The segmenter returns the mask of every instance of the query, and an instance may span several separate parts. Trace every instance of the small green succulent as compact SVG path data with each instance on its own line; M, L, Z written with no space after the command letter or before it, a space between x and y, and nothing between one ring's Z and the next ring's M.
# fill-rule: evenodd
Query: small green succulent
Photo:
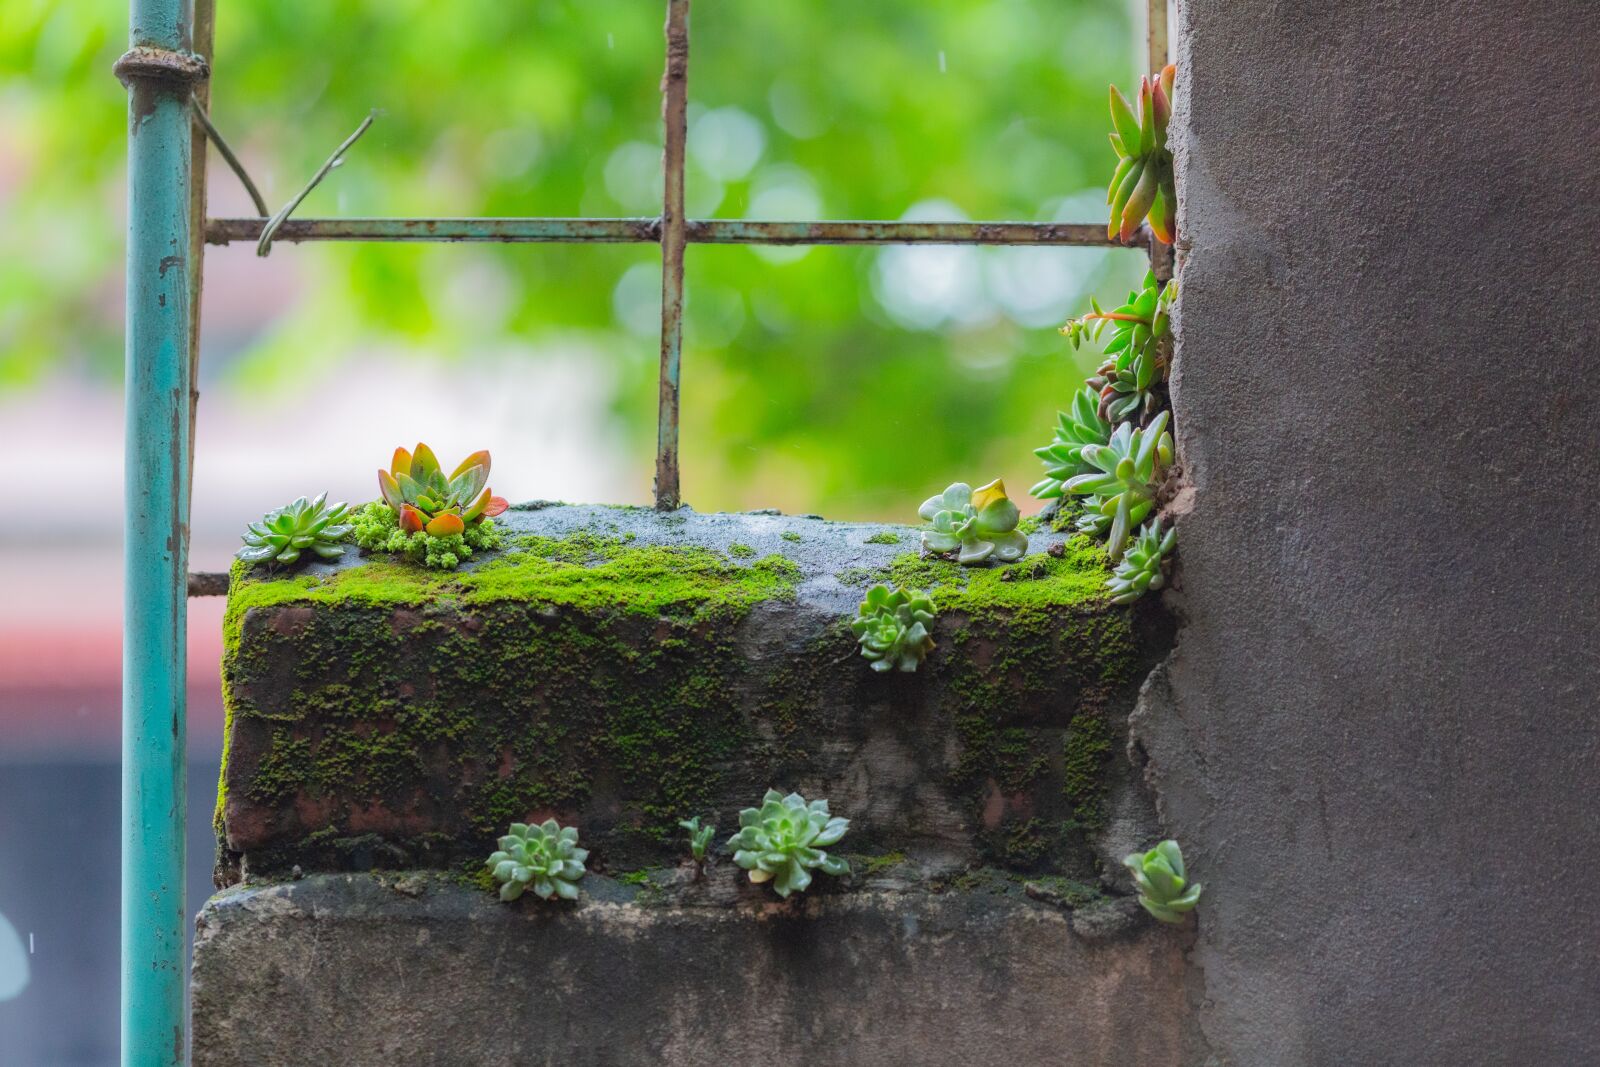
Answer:
M1112 602L1121 604L1136 601L1148 591L1161 589L1165 583L1163 568L1166 558L1175 544L1176 529L1170 529L1163 533L1162 520L1158 517L1146 523L1137 534L1106 584L1112 595Z
M1188 883L1180 847L1176 841L1169 839L1161 842L1148 852L1131 854L1123 861L1130 871L1139 893L1139 903L1154 917L1164 922L1175 923L1182 921L1182 915L1195 908L1202 891L1201 883Z
M1069 493L1096 497L1099 514L1110 518L1107 549L1113 563L1121 559L1131 533L1153 510L1157 490L1172 459L1172 437L1166 430L1169 412L1162 412L1147 428L1135 429L1130 422L1119 425L1106 445L1089 445L1082 449L1083 459L1093 468L1092 472L1071 478L1064 484Z
M715 825L701 826L700 817L696 816L689 819L679 821L678 826L688 832L688 841L692 857L696 864L703 864L706 859L708 847L715 833Z
M399 514L384 502L368 503L353 515L353 540L363 549L394 553L430 568L453 569L476 552L496 548L501 544L501 535L493 519L485 517L455 533L440 535L430 534L425 529L408 531L401 528Z
M577 845L579 831L571 827L563 828L552 818L540 824L511 823L508 834L499 839L499 848L485 862L501 885L499 894L502 901L515 901L530 886L539 898L548 899L552 896L575 901L579 895L577 883L586 873L584 862L590 853Z
M340 544L351 532L352 526L345 522L349 511L344 503L326 504L327 493L310 500L302 496L290 504L267 513L259 522L250 523L243 538L245 547L238 551L237 558L249 563L273 562L290 565L298 560L302 552L308 550L325 559L339 558L343 551Z
M1112 431L1111 423L1100 414L1098 395L1087 383L1074 397L1069 411L1059 412L1054 438L1050 445L1034 450L1034 454L1046 465L1046 477L1032 487L1029 494L1040 499L1060 498L1064 493L1064 482L1072 477L1093 470L1082 458L1081 451L1085 445L1105 445Z
M1001 562L1013 562L1027 552L1028 538L1016 530L1021 515L1007 496L1003 481L998 479L976 490L965 483L954 483L941 494L930 498L919 509L920 516L932 525L921 534L923 550L939 554L957 552L960 564L973 565L992 559Z
M922 659L936 646L929 631L935 616L935 607L930 597L922 591L898 589L882 583L871 588L858 609L858 616L849 623L861 646L861 654L876 671L897 670L914 673Z
M822 849L839 841L848 830L848 819L829 816L828 802L824 799L808 803L796 792L787 796L769 788L760 807L741 810L739 817L741 829L728 842L734 850L734 862L748 873L749 880L754 883L772 882L778 896L786 898L793 892L804 891L812 881L811 869L818 869L835 876L849 873L847 861L829 855Z
M1165 343L1170 334L1170 308L1177 291L1175 280L1161 286L1153 272L1147 272L1141 289L1130 292L1128 302L1106 313L1091 297L1092 312L1067 323L1061 329L1076 350L1086 334L1097 341L1108 322L1114 335L1104 348L1105 361L1086 383L1098 396L1098 414L1114 423L1133 418L1146 418L1155 411L1156 397L1151 388L1165 378L1166 362Z

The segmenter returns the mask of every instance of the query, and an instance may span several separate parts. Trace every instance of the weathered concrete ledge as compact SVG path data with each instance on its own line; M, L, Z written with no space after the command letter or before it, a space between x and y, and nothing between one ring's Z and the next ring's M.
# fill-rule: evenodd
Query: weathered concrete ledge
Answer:
M1107 800L1127 773L1119 754L1138 684L1163 647L1159 621L1106 603L1102 552L1087 540L1034 532L1029 557L1009 567L969 569L920 557L914 529L762 514L712 515L538 504L503 515L507 546L448 575L357 554L278 577L236 569L226 623L227 748L219 809L224 883L301 866L307 870L468 866L482 859L509 822L553 816L580 827L597 871L673 862L683 851L676 820L700 814L732 832L735 812L773 785L827 798L852 821L849 849L880 854L909 849L949 864L985 863L1091 880L1105 869L1091 839L1107 825ZM940 609L936 650L915 675L875 674L859 657L847 624L866 586L882 578L931 590Z
M458 885L449 874L314 875L297 882L227 891L214 898L200 916L193 984L195 1065L300 1065L311 1063L692 1065L738 1063L987 1067L1137 1064L1170 1067L1194 1063L1181 957L1189 931L1128 919L1123 900L1110 937L1075 934L1079 917L1013 893L955 889L939 894L879 890L813 895L780 906L769 894L731 908L640 904L637 889L591 875L577 905L499 904L491 895Z

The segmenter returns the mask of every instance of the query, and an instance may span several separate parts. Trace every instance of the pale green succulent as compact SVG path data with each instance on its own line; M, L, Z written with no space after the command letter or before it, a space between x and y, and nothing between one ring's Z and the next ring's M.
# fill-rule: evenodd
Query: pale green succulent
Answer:
M343 551L341 543L351 532L352 526L344 521L348 516L347 504L326 505L327 493L310 500L302 496L286 506L267 513L259 522L250 523L243 538L245 547L238 551L237 558L249 563L272 562L287 564L296 562L305 550L325 559L339 558Z
M1065 487L1071 494L1097 497L1099 514L1110 518L1107 549L1113 563L1121 559L1131 533L1149 514L1154 506L1156 493L1172 457L1172 437L1166 430L1169 412L1162 412L1147 428L1135 429L1130 422L1119 425L1107 444L1084 446L1082 456L1094 471L1068 479Z
M1145 524L1134 538L1106 584L1113 603L1132 603L1149 591L1161 589L1165 583L1163 568L1167 556L1175 545L1176 529L1162 530L1162 520L1158 517Z
M584 862L590 853L578 846L578 830L571 827L563 828L552 818L541 824L512 823L508 834L499 839L499 848L485 862L501 885L499 893L501 901L514 901L529 888L542 900L554 896L567 900L576 900L579 895L577 883L586 873Z
M1111 423L1100 414L1098 394L1087 384L1074 397L1069 411L1059 412L1053 442L1033 451L1046 465L1046 477L1032 487L1029 494L1040 499L1060 498L1064 493L1064 482L1073 477L1093 470L1082 458L1082 448L1087 445L1104 445L1112 432Z
M930 597L921 591L898 589L880 583L871 588L858 609L858 615L850 624L852 631L857 635L862 655L876 671L898 670L913 673L921 661L935 646L929 630L935 616L935 607Z
M699 816L679 821L678 826L688 832L688 841L692 857L696 864L704 864L709 845L715 833L715 825L701 826Z
M1202 891L1201 883L1188 883L1180 846L1175 840L1167 839L1148 852L1131 854L1123 861L1130 871L1139 894L1139 903L1154 917L1164 922L1175 923L1182 921L1182 915L1195 908Z
M822 848L838 842L848 830L848 819L829 816L828 802L824 799L807 803L797 792L785 796L769 788L760 807L741 810L739 817L741 829L728 842L734 850L734 862L748 873L749 880L754 883L771 882L779 896L786 898L793 892L803 891L811 884L813 868L835 876L849 873L847 861L828 855Z
M1011 562L1021 558L1027 551L1027 537L1016 530L1021 515L1008 497L1002 480L997 480L975 490L965 483L954 483L943 492L925 501L919 510L920 516L932 524L921 534L923 550L939 554L955 552L962 565L975 565L991 559L1001 562Z
M1097 340L1108 322L1114 335L1104 348L1105 361L1086 383L1098 396L1098 414L1114 423L1152 414L1157 399L1151 388L1165 378L1166 365L1165 340L1170 334L1170 310L1177 291L1175 280L1161 286L1152 272L1147 272L1141 289L1130 292L1128 302L1107 313L1091 298L1092 311L1060 328L1076 350L1085 334Z

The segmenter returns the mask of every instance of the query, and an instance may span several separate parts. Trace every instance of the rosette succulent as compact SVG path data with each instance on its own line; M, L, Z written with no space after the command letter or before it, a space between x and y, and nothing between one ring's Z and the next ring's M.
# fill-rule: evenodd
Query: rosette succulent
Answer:
M813 868L835 876L849 873L847 861L828 855L822 848L838 842L848 830L848 819L831 817L826 799L807 802L796 792L787 796L769 788L760 807L741 810L739 817L741 829L728 842L734 850L734 862L748 873L749 880L754 883L771 882L780 898L804 890L811 884Z
M943 492L925 501L919 510L920 516L931 524L921 535L923 550L939 554L956 552L960 564L975 565L991 559L1012 563L1027 552L1027 537L1016 530L1020 516L1015 504L1007 498L1003 481L998 479L976 490L965 483L954 483Z
M1042 499L1060 498L1064 493L1064 482L1072 477L1093 470L1082 458L1082 448L1086 445L1104 445L1113 428L1100 412L1098 393L1086 384L1074 397L1069 411L1059 412L1053 441L1047 446L1035 450L1034 454L1044 462L1047 476L1031 488L1030 495Z
M1175 923L1182 921L1182 915L1195 908L1202 891L1201 883L1188 883L1180 847L1176 841L1168 839L1147 852L1131 854L1123 861L1131 872L1139 894L1139 903L1154 917L1164 922Z
M1134 538L1106 584L1113 603L1131 603L1152 590L1159 590L1165 584L1164 567L1167 557L1175 543L1176 529L1162 530L1162 520L1158 517L1145 524Z
M289 564L297 562L302 552L309 551L322 558L333 559L343 554L340 544L351 532L352 526L346 522L349 512L345 503L326 504L327 493L310 500L302 496L290 504L267 513L259 522L250 523L243 538L244 546L236 556L247 563L271 562Z
M1127 242L1147 215L1152 233L1164 243L1172 244L1176 229L1176 201L1172 153L1168 145L1168 130L1176 66L1169 63L1157 76L1141 78L1137 112L1114 84L1110 89L1110 107L1114 129L1109 138L1119 160L1108 188L1107 201L1111 208L1107 235Z
M1091 298L1092 311L1060 328L1076 350L1086 334L1097 341L1108 323L1112 326L1112 336L1104 350L1105 360L1086 384L1099 395L1098 410L1101 417L1114 423L1133 418L1149 417L1157 401L1151 387L1165 379L1167 359L1164 346L1170 333L1170 308L1177 291L1175 280L1160 286L1152 272L1147 272L1142 289L1131 291L1127 302L1107 313Z
M877 672L895 669L905 672L914 672L921 661L935 646L929 630L935 616L935 608L931 598L921 591L899 589L881 583L871 588L858 609L858 615L850 624L861 646L861 654Z
M470 455L447 477L428 445L419 443L412 452L397 447L389 471L379 470L378 477L382 499L397 513L399 529L404 533L425 532L434 536L460 535L468 526L505 511L508 505L504 498L494 496L487 485L490 467L490 454L485 449Z
M1065 488L1073 494L1096 497L1098 514L1110 518L1107 549L1113 563L1121 559L1131 533L1149 514L1154 507L1156 491L1172 458L1172 439L1166 428L1170 413L1162 412L1147 428L1135 429L1130 422L1119 425L1105 446L1084 446L1082 455L1092 468L1092 472L1069 479Z
M542 900L552 896L575 901L579 895L577 883L586 873L584 862L590 853L578 846L578 831L571 827L563 828L552 818L540 824L511 823L508 834L499 839L499 850L493 853L486 862L496 880L501 883L499 894L502 901L516 901L529 887Z

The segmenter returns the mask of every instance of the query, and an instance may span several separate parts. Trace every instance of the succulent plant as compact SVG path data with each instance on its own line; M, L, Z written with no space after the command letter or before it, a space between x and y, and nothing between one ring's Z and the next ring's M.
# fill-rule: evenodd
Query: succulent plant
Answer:
M294 563L307 550L325 559L335 559L343 553L340 544L351 532L352 526L346 522L349 512L345 503L327 505L324 493L309 501L303 495L290 504L267 513L259 522L250 523L243 538L245 547L238 551L237 558L249 563L274 562L284 564Z
M1105 360L1086 384L1098 394L1098 411L1101 417L1114 423L1137 417L1148 417L1154 410L1156 399L1150 389L1165 378L1167 360L1164 344L1170 333L1170 308L1177 291L1175 280L1162 286L1151 271L1146 273L1142 289L1131 291L1127 302L1107 313L1091 298L1092 311L1060 328L1076 350L1086 334L1097 341L1108 322L1112 325L1112 336L1104 350Z
M1098 393L1086 384L1074 397L1069 411L1059 413L1053 440L1050 445L1035 450L1034 454L1046 465L1046 477L1031 488L1030 495L1043 500L1063 497L1065 481L1077 475L1089 472L1093 469L1082 460L1081 450L1086 445L1104 445L1112 432L1110 422L1100 413Z
M932 525L921 534L923 550L934 553L957 552L960 564L974 565L992 558L1001 562L1010 562L1022 557L1027 551L1027 537L1016 530L1020 516L1014 503L1008 499L1002 479L974 490L965 483L954 483L941 494L930 498L919 509L920 516Z
M1165 583L1163 568L1167 557L1175 543L1176 529L1162 530L1162 520L1158 517L1146 523L1134 538L1106 584L1113 603L1123 604L1135 601L1149 591L1161 589Z
M1176 841L1169 839L1161 842L1148 852L1131 854L1123 861L1130 871L1139 893L1139 903L1154 917L1164 922L1175 923L1182 921L1182 915L1195 908L1202 891L1201 883L1188 883L1180 847Z
M1110 210L1108 236L1127 242L1147 215L1152 233L1164 243L1172 244L1176 229L1176 200L1172 154L1168 145L1168 129L1176 66L1169 63L1158 75L1141 77L1137 113L1114 84L1110 89L1110 106L1114 129L1109 138L1119 158L1106 195Z
M475 551L495 548L501 543L500 534L492 519L485 518L465 527L462 533L443 536L430 535L424 530L407 533L399 528L399 516L386 502L378 501L367 504L353 515L353 541L366 550L396 553L430 568L452 569L472 556Z
M577 846L578 831L571 827L563 828L552 818L540 824L511 823L508 834L499 839L499 850L493 853L486 862L496 880L500 882L500 900L509 902L519 898L530 886L537 897L548 900L552 895L568 900L576 900L580 894L576 883L587 873L584 864L589 852Z
M378 472L380 490L384 501L397 513L399 529L404 533L425 532L434 536L457 535L484 518L500 514L509 506L503 498L493 496L487 485L490 467L490 454L485 449L471 454L447 477L430 448L420 442L411 453L401 447L395 450L390 470Z
M688 832L688 841L692 857L696 864L704 864L709 845L715 833L715 825L701 826L699 816L679 821L678 826Z
M823 848L839 841L848 829L848 819L830 816L826 799L807 802L796 792L785 796L770 788L759 807L740 811L740 830L728 843L735 850L734 862L747 872L752 883L771 882L778 895L785 898L793 892L804 891L812 881L811 869L838 876L849 872L847 861L827 855Z
M882 583L871 588L858 609L858 615L850 624L852 631L857 635L862 655L876 672L897 669L904 672L914 672L921 661L935 646L928 628L935 618L935 607L930 597L922 591L899 589Z
M1154 506L1155 496L1166 467L1172 460L1172 439L1166 428L1170 413L1162 412L1147 428L1135 429L1130 422L1119 425L1106 445L1083 447L1081 456L1094 468L1092 472L1069 479L1065 489L1076 495L1091 495L1097 498L1099 514L1110 517L1107 548L1112 562L1121 560L1132 530L1146 518Z

